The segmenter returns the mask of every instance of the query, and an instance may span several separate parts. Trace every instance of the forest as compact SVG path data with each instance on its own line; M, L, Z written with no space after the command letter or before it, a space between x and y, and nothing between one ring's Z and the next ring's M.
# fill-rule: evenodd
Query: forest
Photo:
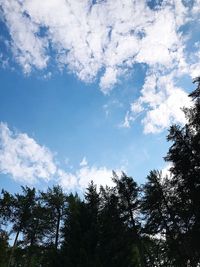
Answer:
M191 108L183 108L187 122L184 126L180 125L171 125L166 140L171 144L165 159L171 166L168 175L164 176L160 170L151 170L143 185L138 185L134 179L123 172L120 176L113 172L113 187L98 187L92 182L88 185L83 198L76 194L66 194L58 184L48 189L44 192L26 186L22 187L21 193L12 194L2 189L0 197L0 267L66 267L158 267L162 266L193 267L200 266L200 78L195 78L196 89L189 95L193 102Z

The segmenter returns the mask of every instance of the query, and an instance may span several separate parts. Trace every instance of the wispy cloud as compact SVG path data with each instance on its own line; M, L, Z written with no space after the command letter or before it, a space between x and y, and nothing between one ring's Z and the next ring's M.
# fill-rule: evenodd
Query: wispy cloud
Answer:
M88 163L86 157L83 157L82 161L80 163L81 168L83 166L87 166Z

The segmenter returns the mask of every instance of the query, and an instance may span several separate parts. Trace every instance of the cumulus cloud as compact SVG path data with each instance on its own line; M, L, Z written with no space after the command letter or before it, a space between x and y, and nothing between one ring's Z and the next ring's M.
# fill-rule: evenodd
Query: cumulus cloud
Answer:
M23 68L25 73L29 73L33 68L44 69L52 62L56 63L59 69L66 69L74 74L83 81L90 82L98 79L101 90L107 94L127 71L134 68L136 64L146 64L149 73L155 72L161 76L171 73L176 73L179 77L187 73L193 77L199 74L200 46L197 46L195 52L187 49L187 42L193 42L192 35L183 30L185 25L194 22L200 24L199 0L191 1L156 1L152 7L153 1L112 0L104 1L98 1L84 0L80 1L66 0L33 0L12 0L8 1L0 0L0 4L2 12L2 17L7 26L11 40L11 47L15 59ZM148 93L144 96L146 84L142 88L140 101L150 107L143 122L145 127L145 132L158 132L166 127L173 121L182 122L183 118L179 109L181 101L178 101L178 108L173 106L178 98L182 99L184 104L188 101L182 88L173 87L174 92L160 88L158 93ZM130 126L130 121L136 119L130 111L126 115L124 126ZM141 104L133 103L133 113L138 109L145 109ZM145 101L150 95L156 98L153 108L150 99ZM161 124L161 114L166 113ZM151 78L147 76L146 81Z
M73 172L64 170L58 166L52 152L46 147L39 145L33 138L29 137L26 133L22 133L10 130L6 123L0 123L0 173L9 175L16 181L28 184L34 184L40 181L48 183L50 181L61 184L64 189L69 190L84 190L92 179L98 186L103 185L112 185L112 170L104 167L89 166L85 157L82 160L80 164L80 168Z
M176 86L173 79L173 75L158 76L157 74L151 72L146 78L145 82L141 91L141 95L131 106L129 113L127 113L124 123L124 127L129 127L131 122L135 120L139 114L143 116L142 122L144 126L144 133L158 133L167 128L174 123L179 123L184 124L186 121L182 108L191 106L191 102L186 92L185 92L180 88Z
M21 2L17 1L1 1L0 4L3 9L3 13L5 18L5 21L9 29L10 36L12 37L12 51L16 59L23 68L25 73L30 72L33 66L39 69L45 68L47 64L48 57L45 52L47 45L45 38L40 39L37 35L40 29L40 25L38 25L28 18L30 17L26 14Z
M150 66L155 65L161 65L167 67L177 66L181 61L185 61L186 55L184 55L184 39L180 31L180 27L186 23L192 14L198 14L196 0L193 9L183 1L164 1L159 5L155 5L153 9L148 5L148 1L115 0L101 1L93 2L89 0L78 1L68 0L43 0L42 2L38 0L33 1L29 0L22 1L16 0L5 1L1 0L0 2L2 9L4 20L9 30L12 43L12 49L16 59L23 67L25 72L29 72L33 67L41 69L46 67L51 56L50 47L54 50L57 63L61 68L66 66L82 80L87 82L96 78L98 73L101 72L100 85L104 92L115 84L122 73L122 69L133 67L135 63L145 63Z
M11 175L14 179L22 182L26 182L30 184L35 182L40 179L45 181L49 181L56 172L57 168L54 162L53 155L49 149L43 146L40 146L34 139L30 138L27 134L23 133L18 133L11 131L5 123L0 123L0 172L2 173Z
M87 166L86 164L83 165L78 169L74 172L60 172L59 170L59 175L58 182L64 189L68 190L77 189L82 191L82 190L86 189L88 185L92 180L97 186L99 190L100 185L105 186L113 186L112 176L113 178L112 170L104 166L102 167L98 167L94 165L90 166L87 162ZM121 171L117 169L117 174L120 175Z
M113 185L112 178L111 180L112 174L112 170L105 167L102 167L98 168L94 166L90 167L88 166L86 166L82 168L77 172L78 182L81 188L83 188L87 187L89 182L92 180L98 186L103 185L103 186L107 185L109 186Z

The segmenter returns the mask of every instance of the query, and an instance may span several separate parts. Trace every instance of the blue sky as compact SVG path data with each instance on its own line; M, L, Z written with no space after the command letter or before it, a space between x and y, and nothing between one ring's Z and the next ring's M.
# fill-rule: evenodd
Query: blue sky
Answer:
M44 0L6 1L0 0L0 75L1 79L0 98L0 186L15 193L24 184L44 188L57 182L67 191L84 190L91 178L98 184L112 184L110 178L114 169L118 174L122 170L135 178L138 183L143 183L150 169L166 169L167 165L163 160L169 146L166 141L167 129L173 123L184 124L185 119L180 107L192 105L187 95L193 88L192 79L199 75L200 63L200 1L133 1L127 0L85 1Z

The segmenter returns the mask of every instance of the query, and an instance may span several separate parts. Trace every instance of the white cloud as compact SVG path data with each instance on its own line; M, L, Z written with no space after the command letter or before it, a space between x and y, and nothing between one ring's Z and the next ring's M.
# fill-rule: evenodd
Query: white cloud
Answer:
M13 54L15 59L23 68L25 73L29 73L33 68L42 69L46 68L50 60L57 64L59 69L66 69L74 74L83 81L88 82L98 79L101 90L106 94L120 81L120 77L126 74L129 69L134 69L135 64L146 64L149 73L157 73L158 80L163 80L163 76L167 74L174 75L179 78L187 73L193 77L199 75L200 47L196 47L195 54L192 48L187 49L187 44L193 41L191 33L184 32L183 26L192 21L200 24L199 0L195 0L192 6L188 1L161 1L161 4L154 8L150 8L147 1L118 0L98 1L94 4L89 0L76 1L70 0L33 0L12 0L8 1L0 0L3 17L10 33ZM130 126L130 122L135 120L135 113L146 111L146 116L143 121L146 133L152 132L159 132L173 122L183 122L183 115L180 111L180 107L188 103L186 95L182 89L172 85L170 91L166 89L168 85L163 83L155 93L152 84L147 91L147 81L154 83L158 86L156 81L147 76L141 92L141 98L132 105L131 112L127 112L124 125L126 127Z
M90 167L88 166L87 166L80 168L81 169L77 172L78 182L80 187L82 188L86 188L91 180L98 186L103 185L103 186L107 185L109 186L113 185L113 183L111 179L112 175L112 170L105 168L107 167L102 167L98 168L94 166Z
M162 177L164 178L168 177L169 179L172 175L170 171L170 169L172 166L172 164L168 164L161 170L162 174Z
M41 179L45 181L49 181L56 172L56 166L53 159L53 154L47 148L36 143L36 141L24 133L18 133L11 131L5 123L0 123L0 172L2 173L11 175L15 180L31 184L36 182L37 180Z
M59 171L58 179L58 183L65 189L68 190L72 190L76 189L80 190L84 190L89 184L92 181L96 184L99 189L100 185L105 186L113 186L112 176L112 170L108 168L104 167L101 167L85 165L86 166L80 166L80 168L74 172L69 172ZM120 170L117 170L117 174L121 175L120 174Z
M6 123L0 123L0 173L7 174L11 176L15 180L21 183L34 184L40 181L48 182L50 181L58 183L63 186L63 188L69 191L74 190L84 190L92 179L98 187L101 185L106 186L104 185L112 186L112 170L104 167L89 166L85 157L82 160L80 164L80 168L73 172L71 171L66 171L58 166L52 152L47 148L38 144L33 138L31 138L26 134L10 130Z
M86 158L87 157L83 157L82 161L80 163L81 168L82 166L86 166L88 164Z
M120 127L129 128L130 128L131 122L135 121L134 120L134 117L132 115L128 110L125 116L124 120L122 124L120 124Z
M100 83L101 88L105 92L118 82L120 75L124 75L122 69L133 67L135 63L146 63L150 67L156 65L162 67L174 67L178 68L180 61L185 61L186 57L184 53L184 39L179 30L191 16L191 12L196 14L197 4L194 4L194 8L192 11L181 1L163 1L162 5L154 9L150 8L145 0L138 1L126 0L117 0L99 1L94 4L89 0L76 1L70 0L45 0L41 1L37 0L28 0L22 1L14 0L6 1L0 0L4 18L9 30L12 41L12 48L16 59L23 67L25 72L29 72L34 67L41 69L46 67L50 56L49 47L53 47L56 61L61 68L67 66L68 70L73 72L82 80L88 82L96 78L97 74L101 72Z
M12 1L6 1L0 2L2 7L5 18L6 23L9 29L9 32L12 38L12 50L14 55L16 59L23 68L25 73L31 72L31 67L33 66L39 69L45 68L48 60L48 56L46 55L47 41L45 38L42 39L37 36L37 34L39 31L40 25L38 25L31 20L29 18L24 12L23 4L17 1L10 0Z
M66 172L61 169L59 169L57 173L58 175L57 182L65 189L70 191L71 190L77 188L78 184L77 183L77 178L74 174Z
M118 69L114 68L108 67L105 72L103 76L101 77L100 84L101 87L103 92L106 93L107 93L112 89L113 85L115 85L117 82L117 77L120 71Z
M2 67L4 69L8 67L9 66L9 62L8 58L4 58L4 57L3 53L0 53L0 67Z
M144 126L144 133L158 133L167 128L174 123L179 123L184 124L186 121L184 114L181 108L190 106L191 102L186 92L185 92L174 84L174 78L172 75L158 76L154 73L150 73L146 78L145 82L141 91L141 95L138 100L133 103L130 111L126 117L124 126L129 126L130 128L130 123L142 112L144 115L142 122Z

